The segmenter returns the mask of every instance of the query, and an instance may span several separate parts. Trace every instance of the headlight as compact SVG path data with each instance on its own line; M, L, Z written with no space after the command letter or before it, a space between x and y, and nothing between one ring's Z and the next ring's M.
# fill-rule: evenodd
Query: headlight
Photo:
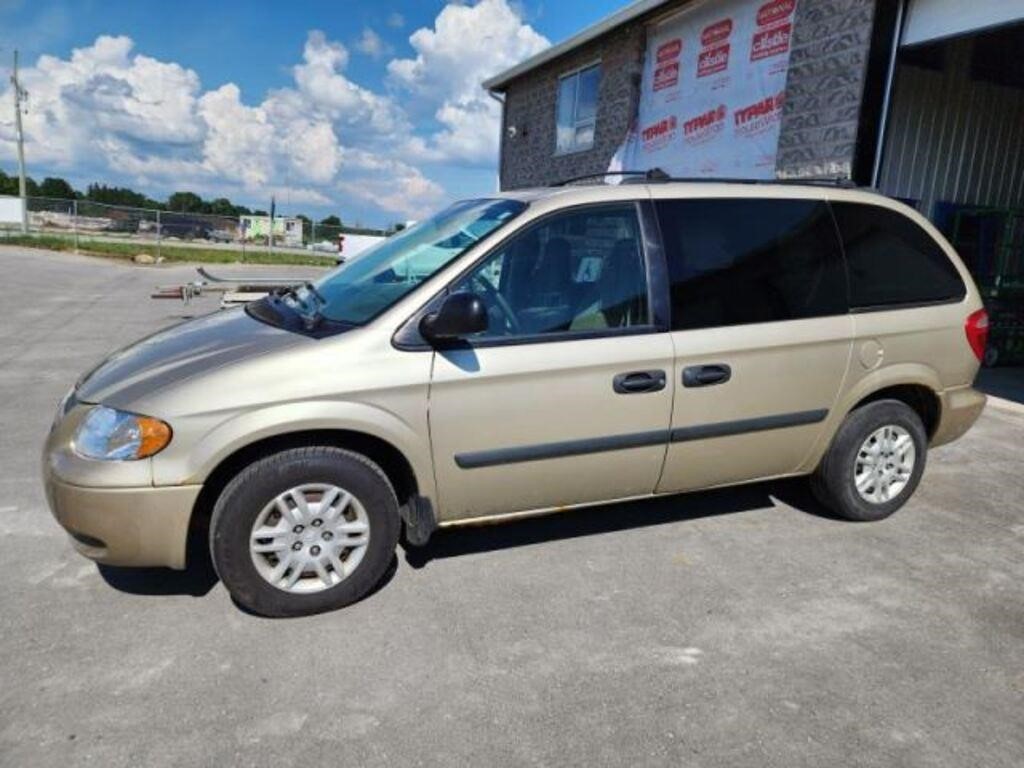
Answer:
M171 441L171 428L164 422L154 418L116 410L105 406L95 406L87 415L77 429L73 442L75 452L85 458L99 460L136 460L155 455Z

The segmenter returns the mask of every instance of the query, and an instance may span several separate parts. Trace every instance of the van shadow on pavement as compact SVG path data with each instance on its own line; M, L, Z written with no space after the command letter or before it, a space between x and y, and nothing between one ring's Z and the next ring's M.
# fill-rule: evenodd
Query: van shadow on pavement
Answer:
M413 547L403 542L406 562L415 569L422 568L431 560L485 552L552 541L595 535L773 507L776 499L796 509L828 519L836 518L811 495L806 479L796 478L621 503L595 506L499 523L460 527L437 531L425 547Z
M99 574L110 586L122 592L140 595L166 596L175 595L206 596L219 580L211 564L207 561L197 563L190 561L188 568L182 572L166 568L125 568L106 565L98 565Z
M402 542L406 563L416 570L433 560L614 532L774 507L776 499L796 509L825 518L834 517L812 497L804 479L797 478L613 504L586 507L559 513L487 525L471 526L437 531L425 547L414 547ZM190 541L187 570L179 571L163 568L126 568L98 565L101 576L111 587L129 594L160 596L185 595L200 597L209 593L219 580L210 559L204 536L200 535ZM379 586L375 592L395 575L397 557Z

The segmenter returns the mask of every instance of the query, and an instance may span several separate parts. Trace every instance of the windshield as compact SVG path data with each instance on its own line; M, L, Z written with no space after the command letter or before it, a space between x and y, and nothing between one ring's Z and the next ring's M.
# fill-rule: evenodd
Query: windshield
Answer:
M458 202L441 212L395 235L356 257L315 284L320 314L328 320L359 325L367 322L405 296L475 244L522 211L527 206L519 201L507 199L484 199Z

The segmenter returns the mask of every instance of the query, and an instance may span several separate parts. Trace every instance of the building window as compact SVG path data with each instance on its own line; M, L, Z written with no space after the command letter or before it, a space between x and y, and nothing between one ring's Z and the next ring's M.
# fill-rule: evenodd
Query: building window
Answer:
M589 149L593 146L595 130L600 72L600 64L590 66L562 76L559 80L557 108L556 154L572 153Z

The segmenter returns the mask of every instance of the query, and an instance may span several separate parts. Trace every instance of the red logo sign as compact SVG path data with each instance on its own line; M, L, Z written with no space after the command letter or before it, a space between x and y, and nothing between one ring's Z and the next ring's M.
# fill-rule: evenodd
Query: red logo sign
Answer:
M656 55L657 66L654 73L653 92L676 86L679 79L679 58L682 48L682 41L679 37L662 44L657 48Z
M733 27L733 22L731 18L727 18L706 27L701 34L701 45L707 47L719 42L726 40L731 34Z
M733 22L731 18L726 18L709 25L702 30L701 37L702 49L698 55L697 70L697 77L702 78L726 70L728 66L731 46L728 41L733 29Z
M655 71L654 75L653 90L657 91L677 85L679 78L679 63L677 61L658 67Z
M753 36L751 50L751 62L783 53L789 50L792 31L792 26L789 22L779 26L759 31Z
M785 99L784 90L747 106L734 111L734 123L737 133L744 134L759 133L772 125L779 119Z
M725 43L701 51L698 58L697 75L698 78L714 74L725 70L728 66L730 47L730 43Z
M656 55L656 59L659 64L675 60L679 57L682 47L682 41L679 37L665 43L658 47Z
M788 19L795 9L796 0L771 0L759 8L757 15L757 22L758 26L767 26L783 20Z
M683 139L689 143L700 143L710 138L722 129L728 111L724 105L719 106L683 122Z
M675 115L670 115L646 127L641 130L641 136L646 148L650 150L657 148L665 144L675 132L677 128L677 119Z

